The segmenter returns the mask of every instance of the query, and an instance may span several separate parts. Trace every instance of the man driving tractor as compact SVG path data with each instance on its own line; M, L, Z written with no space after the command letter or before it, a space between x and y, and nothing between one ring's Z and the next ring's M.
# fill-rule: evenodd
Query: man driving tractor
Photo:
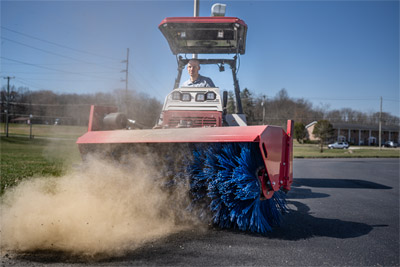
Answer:
M199 74L200 67L200 63L199 60L198 60L194 58L194 59L189 60L187 67L189 75L190 75L190 79L184 82L181 87L215 87L214 83L213 82L210 78L203 76Z

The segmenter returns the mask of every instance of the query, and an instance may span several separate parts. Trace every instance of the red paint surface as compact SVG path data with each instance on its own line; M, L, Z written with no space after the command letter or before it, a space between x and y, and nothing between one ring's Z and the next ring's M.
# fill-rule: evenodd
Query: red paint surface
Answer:
M171 122L175 122L181 119L187 121L192 121L192 127L214 126L221 127L222 125L222 112L214 111L163 111L163 125L165 126L167 125L171 127L175 127L177 125L172 125ZM205 122L209 119L215 119L215 123L212 125L208 125L209 123ZM204 120L204 122L201 121Z
M186 128L147 130L123 130L101 131L94 131L88 132L79 138L77 142L79 144L87 144L120 143L163 143L176 142L180 143L191 142L255 142L259 140L260 134L269 128L277 128L281 131L283 130L279 127L271 126L248 126L244 127L220 127L198 128Z
M246 23L242 20L236 17L168 17L163 20L159 25L159 27L166 23L237 23L247 27Z
M216 142L220 143L235 142L258 142L260 150L265 166L273 191L278 191L281 187L286 190L290 190L293 179L293 146L292 139L293 121L288 121L287 130L287 134L281 127L273 126L265 126L221 127L187 128L180 128L137 130L117 130L103 131L95 130L101 123L97 120L108 112L114 112L114 108L103 107L101 108L92 107L89 127L89 131L82 136L78 138L77 143L79 146L87 144L115 144L150 143L211 143ZM263 191L266 198L272 197L271 191L267 196Z

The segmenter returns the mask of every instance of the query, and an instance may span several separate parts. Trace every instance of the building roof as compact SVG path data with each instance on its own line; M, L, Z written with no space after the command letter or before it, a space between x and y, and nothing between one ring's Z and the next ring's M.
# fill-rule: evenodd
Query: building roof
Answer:
M314 121L305 126L306 129L317 123L317 121Z
M341 123L332 123L333 128L336 129L341 129L360 130L367 130L378 131L379 129L379 125L369 125L361 124ZM389 131L398 132L400 128L398 127L400 126L390 126L382 125L382 131Z
M31 118L27 117L19 117L15 118L10 120L11 121L27 121Z
M360 130L365 130L378 131L379 129L379 125L369 125L361 124L343 123L331 123L334 129L341 129ZM382 125L382 131L386 131L399 132L400 130L400 126L392 126ZM314 121L305 126L306 129L312 126L318 122Z

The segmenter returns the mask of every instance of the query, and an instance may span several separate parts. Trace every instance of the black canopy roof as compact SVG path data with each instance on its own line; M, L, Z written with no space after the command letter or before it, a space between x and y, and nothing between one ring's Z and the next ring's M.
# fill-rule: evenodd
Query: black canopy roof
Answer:
M167 40L173 54L244 54L246 42L247 26L245 22L235 17L170 17L165 19L160 23L159 28Z

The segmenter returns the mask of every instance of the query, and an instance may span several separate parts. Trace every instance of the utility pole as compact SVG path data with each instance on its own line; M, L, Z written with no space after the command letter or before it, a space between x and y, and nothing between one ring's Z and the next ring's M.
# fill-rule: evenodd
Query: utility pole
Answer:
M128 110L128 83L129 65L129 48L127 48L127 55L126 60L123 60L122 63L126 63L126 67L124 71L123 69L121 72L125 72L125 80L121 80L124 81L125 81L125 111L127 114Z
M125 83L126 95L128 92L128 77L129 61L129 48L127 48L127 52L126 65L126 80L125 78L126 85Z
M266 96L264 94L263 96L262 106L263 108L263 117L262 122L264 126L265 124L265 100Z
M381 137L382 133L381 129L382 119L382 97L380 97L380 107L379 122L379 148L381 151Z
M194 12L193 17L198 17L199 15L199 1L201 0L194 0ZM192 58L196 58L197 60L198 56L197 54L196 54L192 54Z
M7 109L5 113L6 113L6 137L10 136L9 135L9 115L10 109L9 105L10 93L10 79L12 79L15 77L6 76L8 77L4 77L4 79L7 79Z
M30 126L30 139L34 138L33 137L32 132L32 122L33 116L31 113L29 117L30 118L29 122Z
M194 0L194 15L192 16L197 17L199 16L199 0Z

